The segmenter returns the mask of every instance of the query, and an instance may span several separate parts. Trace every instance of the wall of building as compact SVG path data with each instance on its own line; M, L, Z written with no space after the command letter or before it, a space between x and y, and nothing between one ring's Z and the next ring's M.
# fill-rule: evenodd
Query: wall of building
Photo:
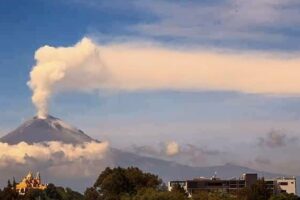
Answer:
M277 179L278 190L279 189L280 191L278 192L285 192L291 194L297 194L296 187L296 178L281 178Z

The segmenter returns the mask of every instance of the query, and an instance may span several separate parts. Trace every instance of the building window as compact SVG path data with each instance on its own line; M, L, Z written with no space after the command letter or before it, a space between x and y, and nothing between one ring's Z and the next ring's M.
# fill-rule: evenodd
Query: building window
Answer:
M288 185L288 182L279 182L279 185L285 186Z

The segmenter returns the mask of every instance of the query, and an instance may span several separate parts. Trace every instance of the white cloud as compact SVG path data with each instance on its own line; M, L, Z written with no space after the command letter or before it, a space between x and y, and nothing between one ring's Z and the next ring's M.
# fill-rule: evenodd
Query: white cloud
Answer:
M51 161L52 164L49 166L63 163L70 163L82 160L82 159L91 160L100 160L104 159L109 146L107 142L100 143L94 142L86 143L79 145L66 144L59 142L50 142L29 144L22 142L15 145L10 145L6 143L0 143L0 168L6 168L10 166L12 162L16 164L29 164L27 163L34 160L36 161L45 163Z
M240 41L268 43L277 43L284 42L287 37L282 33L268 32L268 30L299 26L300 22L300 15L298 11L299 6L299 2L295 0L280 1L280 0L230 0L226 1L220 1L207 3L184 1L177 2L167 1L147 1L137 2L138 5L154 14L159 19L146 23L141 23L133 27L142 34L153 36L169 36L182 37L186 39L199 40L207 40Z
M191 144L179 145L177 142L173 141L172 142L162 143L159 145L133 145L131 148L136 154L148 156L162 159L167 160L171 160L185 165L196 166L200 166L215 165L220 163L220 158L227 154L218 150L212 150L203 145L198 144L198 145Z
M81 191L87 187L92 185L94 180L101 171L102 170L109 166L114 166L114 162L109 154L110 154L110 150L108 142L97 143L95 142L86 143L79 145L66 144L59 142L48 142L29 144L22 142L13 146L6 143L0 143L0 187L3 187L7 180L15 177L17 182L30 171L37 172L37 171L41 172L43 182L48 183L52 182L56 184L63 185L67 187L73 187L73 189Z
M281 132L281 131L276 130L272 130L264 137L260 137L259 140L259 145L263 147L275 148L284 147L293 143L297 141L297 138L295 137L290 137L286 134Z

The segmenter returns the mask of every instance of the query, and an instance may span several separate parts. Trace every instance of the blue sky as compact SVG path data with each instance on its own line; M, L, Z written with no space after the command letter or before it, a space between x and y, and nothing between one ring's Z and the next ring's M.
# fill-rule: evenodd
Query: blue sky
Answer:
M152 0L114 1L80 0L53 1L39 0L1 0L0 5L0 123L0 135L4 134L35 114L35 110L30 99L32 94L26 83L29 79L29 74L34 63L34 52L43 45L60 46L71 46L86 36L100 43L109 43L113 41L139 41L155 43L175 49L189 48L216 49L220 51L276 53L287 55L298 55L299 50L300 16L300 3L295 0L280 1L266 0L255 0L250 2L245 0L160 1ZM300 100L298 96L262 95L228 91L211 91L191 92L167 91L155 91L123 92L109 95L96 93L86 94L71 92L57 95L51 101L51 113L79 127L98 139L110 140L113 145L130 149L133 144L140 145L159 144L163 142L175 140L185 145L191 143L222 151L229 151L229 155L235 151L227 147L234 144L237 148L244 143L249 146L248 151L254 147L260 137L266 137L268 132L275 129L287 138L297 136L300 125ZM217 158L215 163L209 160L207 164L223 163L224 159ZM226 162L246 162L227 158ZM246 150L237 157L244 157L248 154ZM264 167L260 165L251 163L256 167ZM259 153L252 158L253 163ZM224 139L229 140L224 145ZM285 152L296 151L292 149Z

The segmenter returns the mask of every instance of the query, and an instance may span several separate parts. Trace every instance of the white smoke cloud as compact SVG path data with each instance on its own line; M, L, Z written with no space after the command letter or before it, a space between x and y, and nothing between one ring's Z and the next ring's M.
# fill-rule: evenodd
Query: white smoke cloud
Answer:
M166 155L170 156L174 156L178 154L180 152L180 148L179 144L174 141L170 142L169 141L166 145Z
M147 46L123 44L110 44L102 46L98 45L88 38L84 38L74 46L68 47L56 47L44 46L37 50L35 54L36 64L31 71L29 85L33 92L32 100L38 111L38 116L43 117L48 113L47 103L53 94L69 90L74 91L88 92L96 90L124 90L128 91L141 90L160 90L164 89L181 90L231 90L252 93L300 94L300 80L298 76L300 73L300 59L294 58L273 57L260 55L253 53L245 54L219 53L207 51L188 51L172 50L168 48L153 46Z
M73 47L65 48L61 47L57 48L45 46L37 50L35 54L36 65L32 70L30 74L31 80L27 83L33 91L32 100L38 111L38 116L43 117L48 113L47 107L48 101L54 91L64 90L68 89L72 90L76 89L83 90L97 89L99 87L98 83L103 79L100 77L105 77L105 74L102 63L99 56L99 48L90 40L85 38Z

